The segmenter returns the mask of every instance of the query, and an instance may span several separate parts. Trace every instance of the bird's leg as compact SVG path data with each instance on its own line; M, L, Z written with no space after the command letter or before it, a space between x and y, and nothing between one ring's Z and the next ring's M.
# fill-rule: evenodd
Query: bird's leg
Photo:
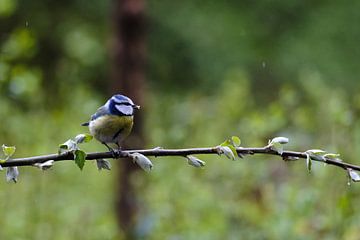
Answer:
M120 146L120 142L118 142L116 143L117 147L117 150L118 156L123 155L121 156L130 157L129 155L131 154L124 152L122 152L122 147Z
M104 142L101 143L104 144L112 154L115 159L117 155L113 148L112 148Z
M114 143L117 145L117 150L116 150L119 156L120 156L122 149L119 142Z
M101 143L103 144L107 147L110 152L111 152L115 151L108 145L104 142Z
M121 150L121 147L119 143L119 142L116 143L117 147L117 149L120 153Z

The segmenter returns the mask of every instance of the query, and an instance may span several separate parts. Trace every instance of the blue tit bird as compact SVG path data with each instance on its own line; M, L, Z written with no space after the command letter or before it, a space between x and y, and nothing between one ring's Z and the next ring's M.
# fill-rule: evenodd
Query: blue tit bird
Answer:
M107 144L116 144L119 150L121 145L121 143L130 133L133 127L134 109L138 109L141 107L135 104L134 104L132 100L124 95L117 94L112 97L92 115L90 121L82 124L82 126L88 126L91 134L96 139L106 146L111 152L115 151Z

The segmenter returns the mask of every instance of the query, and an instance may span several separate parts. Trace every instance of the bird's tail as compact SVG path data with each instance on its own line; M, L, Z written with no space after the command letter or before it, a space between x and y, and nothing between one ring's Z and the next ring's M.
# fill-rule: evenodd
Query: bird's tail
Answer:
M81 126L89 126L89 122L84 122L86 123L82 123Z

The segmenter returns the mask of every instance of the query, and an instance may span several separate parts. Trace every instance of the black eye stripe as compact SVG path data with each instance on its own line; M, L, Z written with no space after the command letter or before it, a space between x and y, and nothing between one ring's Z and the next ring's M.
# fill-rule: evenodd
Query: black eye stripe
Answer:
M120 102L114 101L115 103L115 105L122 105L131 106L134 105L128 102Z
M129 106L133 105L127 102L123 102L116 105L123 105Z

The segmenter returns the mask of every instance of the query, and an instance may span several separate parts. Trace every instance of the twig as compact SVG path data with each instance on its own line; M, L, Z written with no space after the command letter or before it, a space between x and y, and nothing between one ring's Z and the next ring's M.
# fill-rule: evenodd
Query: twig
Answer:
M125 158L134 153L140 153L146 156L152 156L156 157L167 156L180 156L184 157L189 155L206 154L219 154L217 147L212 147L208 148L198 148L176 149L165 149L159 148L151 149L129 150L124 150L120 152L116 152L115 155L111 152L102 152L88 153L85 160L94 160L104 158ZM11 159L3 163L0 163L0 166L4 167L19 166L31 166L37 163L42 163L50 160L59 161L74 160L74 156L70 151L62 154L54 154L22 158ZM281 156L285 160L307 159L308 155L306 152L287 151L283 151L282 154L273 150L269 146L261 147L256 148L248 147L250 148L236 147L237 154L244 155L265 154ZM344 162L338 158L334 160L323 158L321 159L311 156L311 160L321 162L339 167L345 170L351 169L360 171L360 166Z

